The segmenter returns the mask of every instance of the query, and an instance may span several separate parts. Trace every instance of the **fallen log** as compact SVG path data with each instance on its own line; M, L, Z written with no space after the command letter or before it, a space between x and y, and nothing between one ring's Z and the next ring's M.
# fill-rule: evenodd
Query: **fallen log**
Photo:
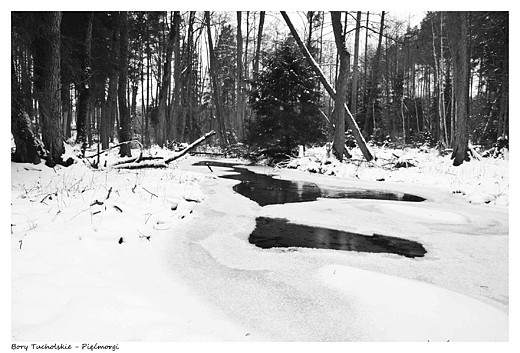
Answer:
M210 137L217 133L213 130L212 130L201 137L173 156L172 157L156 160L152 162L149 162L149 158L143 157L144 158L138 157L136 161L136 159L132 158L128 160L115 163L112 167L119 169L131 169L154 168L166 168L168 164L177 159L180 158L186 154L191 150Z
M213 130L210 131L198 139L181 151L176 155L165 160L164 162L167 164L183 156L192 149L194 148L204 141L208 138L216 134L217 133Z
M143 161L139 163L134 162L130 162L122 164L113 165L112 168L117 169L133 169L154 168L165 168L168 166L163 162L165 161Z

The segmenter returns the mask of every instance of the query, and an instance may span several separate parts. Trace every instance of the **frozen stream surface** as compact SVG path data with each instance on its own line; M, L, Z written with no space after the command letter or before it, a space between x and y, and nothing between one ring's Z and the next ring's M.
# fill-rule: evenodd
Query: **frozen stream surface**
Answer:
M284 179L293 179L339 188L389 189L424 197L424 202L403 202L383 200L319 198L315 201L262 206L233 191L236 180L218 178L205 180L202 188L207 197L198 207L192 218L177 229L178 234L168 239L167 250L171 270L179 274L188 286L207 301L232 323L248 329L253 340L296 341L508 341L508 208L470 204L457 195L431 187L341 179L286 170L276 171L266 167L247 167L256 173L275 174ZM408 239L421 244L428 250L424 257L411 258L387 253L373 253L307 248L260 248L248 242L257 217L282 218L297 224L324 227L367 235L378 234ZM185 167L190 170L222 176L231 172L228 168Z

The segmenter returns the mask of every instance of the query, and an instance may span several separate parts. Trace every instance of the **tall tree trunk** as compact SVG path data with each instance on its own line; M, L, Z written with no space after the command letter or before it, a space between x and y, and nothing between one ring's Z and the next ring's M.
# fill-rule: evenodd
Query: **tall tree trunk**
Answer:
M213 91L213 99L215 107L215 113L218 126L217 130L217 134L219 141L219 143L223 146L227 145L228 143L224 122L222 114L221 99L218 78L217 71L218 73L217 63L217 59L214 50L211 32L210 13L209 11L205 11L205 20L207 28L208 44L209 53L210 59L210 65L209 69L212 83Z
M61 12L42 12L38 14L42 24L42 30L35 39L35 73L37 77L35 84L38 92L40 114L42 125L42 138L45 148L50 152L47 160L46 165L53 168L57 163L62 163L62 156L65 151L63 140L62 130L60 126L60 109L61 101L59 85L60 81L60 28L62 15Z
M366 22L365 38L364 59L364 71L363 92L363 101L365 105L366 110L368 110L368 94L367 81L369 64L368 61L368 49L369 27L369 11L367 11ZM366 117L366 113L365 111L365 115ZM397 59L397 54L396 57Z
M308 47L311 52L312 53L313 53L312 46L312 39L313 27L314 11L307 11L307 19L309 27L307 42L306 46Z
M260 11L260 15L258 29L256 47L254 62L253 71L253 79L256 80L258 76L261 50L261 46L263 29L265 18L265 11Z
M385 133L389 136L395 136L395 124L390 110L391 106L390 89L390 61L388 49L389 49L388 38L386 36L385 51L385 90L386 96L385 109L387 132Z
M140 52L139 56L141 61L139 67L140 73L141 95L141 141L146 148L148 148L147 142L147 138L145 134L145 130L146 108L145 92L144 77L144 56L142 52L143 45L140 40Z
M33 97L33 87L31 73L31 67L32 67L30 51L29 48L25 48L25 50L21 50L20 56L21 68L21 84L23 95L22 100L23 98L24 109L30 118L34 116Z
M347 82L349 67L350 55L347 50L345 44L345 37L342 32L341 16L341 12L337 11L331 11L331 19L337 51L339 55L339 75L336 84L336 95L335 104L333 112L333 120L335 124L333 148L335 154L339 161L343 160L345 145L345 111L344 106L346 102L347 86Z
M79 88L79 109L76 121L77 136L76 137L76 143L81 145L83 155L86 148L87 136L87 118L90 95L90 78L92 73L91 64L91 52L92 32L93 12L83 13L84 23L84 32L82 46L82 65L81 80Z
M309 63L315 72L331 98L335 100L336 98L336 92L327 80L325 75L303 43L285 11L280 11L298 45ZM347 123L352 131L354 137L366 160L370 161L374 158L371 153L352 115L346 104L344 104L346 115Z
M237 11L237 74L237 89L236 100L237 98L236 121L237 135L239 140L242 140L243 136L243 126L244 116L245 100L243 84L243 52L243 42L241 26L242 19L241 15L241 11Z
M381 16L380 29L378 43L374 65L372 72L370 92L367 104L367 108L364 125L363 132L367 139L372 133L375 126L375 115L373 112L375 108L375 100L377 95L377 91L379 76L379 64L381 55L382 37L383 37L384 23L385 12L383 11Z
M102 115L100 130L100 137L102 149L108 149L113 129L113 122L115 118L115 114L117 103L117 84L119 77L118 59L119 57L120 37L119 12L111 12L113 24L113 28L111 40L111 55L109 58L111 65L111 70L109 76L108 93Z
M120 121L119 132L119 142L131 141L132 137L131 130L131 118L129 112L126 92L127 90L128 64L128 15L126 11L121 11L121 30L120 28L121 39L119 65L121 72L119 77L118 94L119 117ZM130 144L122 144L119 153L121 157L131 157L131 148Z
M182 111L180 115L179 130L179 140L182 141L191 140L191 135L186 136L187 129L192 130L191 123L188 125L188 120L192 121L193 102L193 88L195 81L193 75L194 71L193 66L194 38L195 11L190 11L188 22L188 26L187 43L185 47L186 59L186 67L183 74L185 78L181 80L186 83L181 93L183 95L182 100Z
M25 111L24 100L15 72L15 65L11 59L11 133L12 133L16 148L12 160L16 162L40 164L41 160L38 151L38 146L36 137L33 133L29 116Z
M243 79L246 83L249 79L249 64L248 57L249 49L248 51L249 46L249 42L250 24L249 19L250 15L250 11L246 11L246 28L245 45L245 49L243 52L244 59L243 62ZM256 18L256 13L253 19L253 20L253 22ZM253 40L253 46L255 46L255 40Z
M444 84L444 77L445 73L444 64L444 54L443 35L442 31L443 25L443 17L441 11L440 16L440 30L439 34L440 40L440 55L438 67L439 67L438 78L439 115L440 123L440 135L441 141L445 144L447 144L448 138L446 125L446 111L445 107Z
M468 12L446 12L447 17L448 27L450 31L449 40L453 63L453 88L455 96L455 118L454 143L452 157L454 166L460 165L465 161L469 161L468 148L468 142L469 138L467 125L469 104L469 60L468 33Z
M356 116L357 112L358 82L358 76L359 46L360 37L361 17L362 13L359 10L357 13L355 35L354 56L354 60L352 74L352 90L351 107L351 111L354 117Z
M62 113L62 132L65 139L70 138L71 136L72 111L71 106L71 99L70 90L71 78L70 73L66 65L63 64L63 60L62 58L61 73L61 91Z
M166 57L162 73L162 80L158 97L159 101L158 110L158 115L156 129L157 144L162 147L166 144L167 136L167 124L166 119L167 101L171 80L171 63L175 37L176 36L175 27L173 24L168 37L166 51Z
M180 107L181 79L181 66L180 43L180 30L181 16L179 11L174 11L174 20L173 24L175 33L174 46L174 57L173 74L174 82L173 95L173 99L171 107L171 115L170 113L171 121L169 129L168 139L174 140L178 139L177 131L178 131Z
M150 37L149 32L147 27L146 31L147 37L146 51L147 65L147 71L146 76L147 86L146 93L147 91L146 104L145 127L145 145L150 146L151 141L150 140L150 131L149 127L150 123L150 114L151 110L150 103L151 81L150 68L151 70L151 54Z
M503 67L502 80L500 88L500 98L499 121L497 133L497 137L505 137L509 135L508 121L509 117L509 109L508 111L509 101L508 99L509 95L509 48L507 45L504 50L505 54L503 60ZM508 44L508 35L509 29L507 25L505 29L505 37Z

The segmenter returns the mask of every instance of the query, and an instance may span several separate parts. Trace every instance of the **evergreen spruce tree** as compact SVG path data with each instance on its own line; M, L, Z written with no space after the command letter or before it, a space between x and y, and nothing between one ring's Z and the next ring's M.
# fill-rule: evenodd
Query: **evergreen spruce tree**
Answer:
M325 120L321 116L319 109L320 92L314 72L301 53L291 37L289 38L267 56L263 71L253 83L253 90L249 93L249 98L252 109L256 112L256 119L248 123L246 139L251 145L263 148L282 150L289 154L299 145L310 145L325 142L327 137Z

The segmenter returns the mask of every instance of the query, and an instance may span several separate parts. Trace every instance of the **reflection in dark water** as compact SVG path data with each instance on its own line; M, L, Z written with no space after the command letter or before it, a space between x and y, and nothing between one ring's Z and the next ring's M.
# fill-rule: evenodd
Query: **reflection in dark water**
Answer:
M372 236L324 228L308 226L290 223L285 219L276 218L258 217L256 220L256 226L249 238L249 242L261 248L284 247L298 247L330 249L361 252L384 253L391 253L400 255L411 258L418 257L422 257L427 252L421 244L417 242L405 239L375 234Z
M260 206L298 202L314 201L318 198L339 198L370 199L403 201L419 202L425 200L424 198L406 193L396 193L364 189L346 188L321 187L313 183L300 181L292 181L273 178L267 175L254 173L244 168L237 167L229 163L214 161L202 161L193 165L202 165L232 168L235 174L222 176L222 178L237 180L242 182L233 187L234 190L244 196L258 203Z

